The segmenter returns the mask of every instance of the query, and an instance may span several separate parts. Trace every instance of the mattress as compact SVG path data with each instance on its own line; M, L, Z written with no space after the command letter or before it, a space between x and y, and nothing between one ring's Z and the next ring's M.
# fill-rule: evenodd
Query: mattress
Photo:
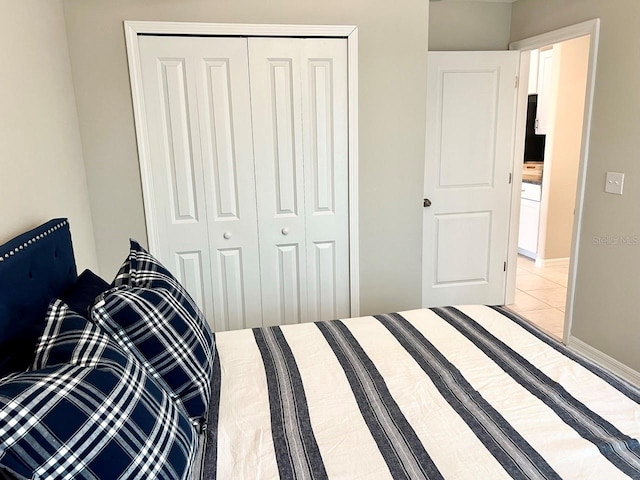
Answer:
M360 318L220 333L215 336L218 353L203 475L207 479L333 478L338 479L445 479L560 478L593 479L640 478L640 391L544 335L507 310L498 307L466 306L418 310Z

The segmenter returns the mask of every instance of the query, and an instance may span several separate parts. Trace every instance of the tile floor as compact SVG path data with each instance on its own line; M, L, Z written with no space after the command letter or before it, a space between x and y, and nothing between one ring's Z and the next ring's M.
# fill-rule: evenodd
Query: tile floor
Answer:
M554 263L547 266L537 267L534 261L526 257L519 255L518 260L515 299L515 303L508 307L527 319L543 330L559 339L563 337L564 316L568 276L568 260L558 263Z

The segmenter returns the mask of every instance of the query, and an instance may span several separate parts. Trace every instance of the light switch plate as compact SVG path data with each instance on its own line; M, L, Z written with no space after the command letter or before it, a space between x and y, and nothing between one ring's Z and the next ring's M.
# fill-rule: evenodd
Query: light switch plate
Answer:
M616 172L607 172L606 177L605 188L605 192L608 193L622 195L623 191L624 179L624 174Z

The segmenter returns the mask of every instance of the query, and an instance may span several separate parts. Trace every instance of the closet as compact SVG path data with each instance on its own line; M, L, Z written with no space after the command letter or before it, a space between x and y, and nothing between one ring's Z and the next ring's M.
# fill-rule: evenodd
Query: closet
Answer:
M139 42L149 166L152 181L153 209L145 213L155 225L157 255L187 287L216 331L347 317L350 313L349 274L347 82L347 45L345 39L297 38L140 36Z

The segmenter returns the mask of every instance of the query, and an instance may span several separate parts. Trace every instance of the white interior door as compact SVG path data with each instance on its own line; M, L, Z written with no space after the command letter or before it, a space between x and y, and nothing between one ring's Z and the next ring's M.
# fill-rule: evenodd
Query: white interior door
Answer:
M501 304L504 299L511 191L511 170L514 145L518 62L519 52L429 52L428 62L425 183L424 195L432 204L424 208L423 227L423 307L457 304Z
M154 252L180 280L202 308L211 326L217 331L262 325L255 186L248 72L247 39L238 38L142 36L139 40L153 185L153 211L145 213L153 216L157 226L159 251Z
M340 39L249 38L249 49L255 160L260 242L262 299L265 325L289 324L313 320L325 320L349 316L348 175L347 136L347 41Z

